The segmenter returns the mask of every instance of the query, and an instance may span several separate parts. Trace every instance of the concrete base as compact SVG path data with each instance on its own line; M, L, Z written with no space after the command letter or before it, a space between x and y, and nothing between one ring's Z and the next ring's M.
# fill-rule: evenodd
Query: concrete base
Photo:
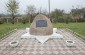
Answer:
M63 38L63 36L54 32L53 33L52 35L42 36L37 35L39 36L36 35L31 35L28 31L27 33L22 35L21 37L22 39L25 38L35 38L40 42L43 44L45 42L50 38Z

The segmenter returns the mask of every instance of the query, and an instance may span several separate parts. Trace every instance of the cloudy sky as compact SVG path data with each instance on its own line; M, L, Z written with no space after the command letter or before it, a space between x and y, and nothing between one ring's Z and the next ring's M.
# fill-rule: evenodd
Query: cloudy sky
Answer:
M66 11L67 12L71 11L69 10L73 8L71 7L74 6L74 8L78 8L85 7L85 0L52 0L50 1L51 5L51 11L52 11L56 8L61 9L62 11L62 9ZM36 7L37 11L40 9L41 6L42 10L45 10L45 8L48 12L48 0L18 0L19 4L20 2L19 7L19 13L25 13L26 11L27 6L30 5L34 5ZM0 13L2 13L6 14L7 13L7 9L6 4L8 1L9 0L0 0Z

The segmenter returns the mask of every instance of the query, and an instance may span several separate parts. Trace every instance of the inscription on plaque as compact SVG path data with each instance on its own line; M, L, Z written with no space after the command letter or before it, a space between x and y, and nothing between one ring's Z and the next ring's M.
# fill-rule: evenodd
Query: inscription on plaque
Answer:
M47 21L45 20L40 20L36 21L36 27L47 27Z

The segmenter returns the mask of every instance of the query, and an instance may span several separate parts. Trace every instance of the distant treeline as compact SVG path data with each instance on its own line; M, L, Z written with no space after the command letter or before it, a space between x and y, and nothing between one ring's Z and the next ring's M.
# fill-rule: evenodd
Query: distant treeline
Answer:
M49 13L51 14L47 13L43 12L45 11L41 12L36 12L32 14L29 13L20 15L21 14L14 15L14 19L12 19L12 15L10 14L0 14L0 24L5 23L9 23L7 22L12 23L12 22L17 23L21 23L25 24L26 23L31 23L36 15L41 14L43 14L50 18L51 21L55 23L58 22L63 22L67 23L72 22L85 22L85 8L80 8L82 9L75 8L77 9L72 9L70 13L65 13L65 11L64 10L56 9L53 11Z

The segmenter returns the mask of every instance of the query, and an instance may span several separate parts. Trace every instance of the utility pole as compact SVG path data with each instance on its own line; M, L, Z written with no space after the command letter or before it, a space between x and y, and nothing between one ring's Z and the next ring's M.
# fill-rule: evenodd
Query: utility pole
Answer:
M49 10L49 20L50 18L50 0L48 0Z
M42 13L42 7L40 7L39 15L40 14Z

